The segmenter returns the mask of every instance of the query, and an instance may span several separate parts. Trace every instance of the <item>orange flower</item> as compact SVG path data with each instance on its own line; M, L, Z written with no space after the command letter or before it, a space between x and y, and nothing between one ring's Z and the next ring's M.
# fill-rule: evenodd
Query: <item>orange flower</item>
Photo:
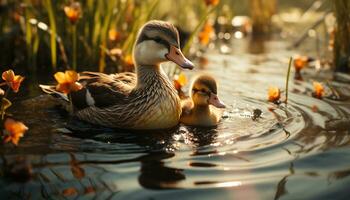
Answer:
M68 19L69 19L72 24L75 24L77 22L81 15L81 7L79 2L72 2L69 6L65 6L64 9L64 11Z
M5 120L4 127L5 128L3 132L4 134L4 142L6 143L11 142L15 145L17 146L20 139L20 138L24 136L24 134L28 129L29 128L22 123L23 122L16 121L10 118L8 118Z
M180 75L175 75L174 78L174 85L177 91L178 89L178 91L181 90L181 88L187 84L187 80L186 76L182 73L178 74Z
M314 97L321 99L324 94L324 88L322 84L318 82L314 81L316 82L313 82L314 91L313 93Z
M79 78L79 76L77 72L70 70L68 70L64 72L66 73L61 72L57 72L54 76L58 84L56 87L57 90L66 94L77 91L83 88L81 84L77 82Z
M125 71L132 71L134 67L134 64L133 59L131 55L126 55L123 59L123 66Z
M209 22L205 22L207 23L204 25L203 29L199 34L198 36L199 40L202 45L206 45L210 42L210 38L214 31L213 27L212 26Z
M277 102L280 98L281 97L280 90L278 87L269 87L268 92L268 100L271 102Z
M117 42L120 41L121 37L121 33L119 32L115 29L111 29L112 30L109 30L108 34L109 36L109 40Z
M308 62L308 57L306 56L296 56L294 60L294 66L296 71L300 71L302 69L307 66Z
M15 92L17 93L19 90L19 86L20 88L21 83L24 79L25 78L19 75L15 75L15 72L14 74L13 70L8 70L2 73L2 79L6 81L7 85Z
M205 0L206 5L209 6L216 6L219 2L219 0Z

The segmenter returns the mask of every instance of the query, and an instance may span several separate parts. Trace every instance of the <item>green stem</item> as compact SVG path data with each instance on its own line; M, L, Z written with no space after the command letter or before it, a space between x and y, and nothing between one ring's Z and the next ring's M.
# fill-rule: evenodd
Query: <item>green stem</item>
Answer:
M72 47L73 45L72 52L72 66L75 71L77 68L77 40L76 27L77 29L76 24L73 24L72 27Z
M50 38L51 54L52 66L54 70L56 70L57 62L57 57L56 40L56 26L54 10L52 4L51 0L45 0L44 3L46 6L49 18L50 25L51 31Z
M286 86L285 91L286 91L285 95L286 99L285 100L285 104L287 105L288 98L288 94L289 80L291 68L291 66L293 58L291 57L290 56L288 69L287 73L286 82Z
M207 19L209 15L215 11L217 7L216 5L215 7L213 7L203 16L202 17L200 21L197 25L194 30L189 37L189 38L186 44L183 49L183 53L186 54L189 52L191 44L192 44L194 37L198 32L202 26L203 26Z

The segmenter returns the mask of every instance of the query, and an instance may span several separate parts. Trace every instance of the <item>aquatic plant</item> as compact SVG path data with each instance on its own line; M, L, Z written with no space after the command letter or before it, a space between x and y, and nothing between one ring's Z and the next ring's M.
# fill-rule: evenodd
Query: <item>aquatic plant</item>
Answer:
M17 146L19 142L20 138L21 138L25 135L24 134L28 129L28 127L23 124L23 123L10 118L7 118L4 123L4 129L2 133L3 141L5 143L11 142L12 143Z
M63 73L64 72L58 72L54 74L54 77L58 83L56 86L56 90L65 94L69 94L69 93L77 91L81 89L82 89L82 85L78 82L77 82L79 78L79 74L77 72L70 70L68 70Z
M207 21L204 26L202 30L198 35L198 37L200 44L201 44L205 46L209 44L211 37L212 36L214 32L214 28L213 27L210 23L210 22Z
M314 81L313 84L313 95L316 99L317 98L321 99L323 97L324 93L324 87L320 82Z
M184 98L186 96L184 92L183 93L183 88L188 82L188 81L185 74L182 71L181 73L174 75L173 80L173 82L174 86L178 93L180 97L180 98Z
M72 44L72 66L75 71L77 67L77 27L77 23L81 15L81 7L79 2L74 2L74 1L70 3L70 5L64 7L64 11L71 24Z
M296 55L298 56L295 56L293 63L295 71L294 79L297 80L302 80L301 71L303 68L307 67L308 61L308 57L306 56Z
M206 5L209 6L214 6L218 5L219 1L220 0L205 0Z
M289 82L291 67L293 59L294 58L290 57L288 66L286 78L285 91L285 102L287 105L288 101L289 87Z
M9 118L5 118L6 112L6 111L12 104L10 100L6 98L11 90L16 93L18 92L22 82L25 78L23 76L17 75L12 71L14 70L8 70L2 73L2 78L5 82L1 83L0 86L2 86L6 85L8 87L4 90L0 88L1 103L1 121L3 124L3 129L1 132L1 137L4 143L6 143L10 142L17 146L19 142L20 138L24 137L24 133L29 129L26 125L21 122L8 117Z
M250 7L250 11L252 19L252 30L253 34L256 34L267 33L271 31L271 19L274 14L275 14L276 10L276 0L250 0L249 3Z
M281 97L281 92L279 88L274 86L270 86L268 90L268 101L269 101L276 104L278 103Z
M8 86L10 88L16 93L19 91L19 88L21 84L24 79L25 78L19 75L14 75L16 74L12 71L14 70L8 70L2 73L2 78Z
M55 78L58 84L56 86L56 90L65 94L68 96L69 106L68 110L71 115L73 112L73 106L71 97L70 93L73 92L75 92L82 89L83 86L78 82L79 78L79 74L76 72L72 70L67 70L63 73L64 72L58 72L54 74L54 78Z
M1 83L0 86L5 85L7 85L7 87L5 91L5 93L3 89L0 89L1 99L1 119L4 120L6 110L12 105L11 101L7 99L10 89L11 90L16 93L19 91L19 88L21 84L24 79L24 77L17 75L12 71L14 70L8 70L2 73L2 79L6 82Z
M349 72L350 70L350 64L349 60L350 56L350 20L350 2L347 0L335 0L337 1L332 1L334 10L334 12L337 22L335 30L334 43L334 63L336 67L337 70L341 71L345 71Z

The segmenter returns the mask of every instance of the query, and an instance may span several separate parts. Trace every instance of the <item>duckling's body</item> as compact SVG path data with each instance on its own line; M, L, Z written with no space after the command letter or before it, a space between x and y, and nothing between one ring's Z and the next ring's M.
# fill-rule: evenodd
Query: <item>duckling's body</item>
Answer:
M195 80L192 87L191 95L191 99L186 100L182 104L182 113L180 121L181 122L187 125L196 126L208 127L215 126L219 123L222 113L222 111L216 108L225 108L225 105L218 99L215 79L211 77L206 75L202 75Z
M217 110L211 106L203 106L205 107L198 106L194 106L192 102L191 101L192 106L190 107L186 106L186 108L183 108L183 112L180 121L181 122L187 125L198 126L207 127L216 126L220 120L221 113Z
M193 69L193 64L183 56L179 48L179 38L178 33L175 27L168 23L160 21L151 21L144 25L139 34L133 51L136 74L132 73L124 73L108 75L107 74L92 72L84 72L80 74L79 82L83 85L83 89L76 92L71 93L72 104L74 105L74 115L80 119L88 122L104 126L131 129L162 129L174 127L178 124L181 114L181 102L173 85L163 71L160 65L163 62L172 61L184 68ZM47 92L48 88L42 88ZM57 93L55 90L51 92Z

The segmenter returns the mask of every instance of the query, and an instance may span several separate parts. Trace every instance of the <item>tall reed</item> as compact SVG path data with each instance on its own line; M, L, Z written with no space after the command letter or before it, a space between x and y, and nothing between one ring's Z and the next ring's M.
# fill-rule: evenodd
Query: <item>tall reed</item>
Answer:
M43 0L44 5L47 10L49 19L49 23L51 31L50 38L50 43L51 57L51 61L53 69L56 70L57 64L57 54L56 37L57 31L56 26L56 22L55 15L51 0Z

